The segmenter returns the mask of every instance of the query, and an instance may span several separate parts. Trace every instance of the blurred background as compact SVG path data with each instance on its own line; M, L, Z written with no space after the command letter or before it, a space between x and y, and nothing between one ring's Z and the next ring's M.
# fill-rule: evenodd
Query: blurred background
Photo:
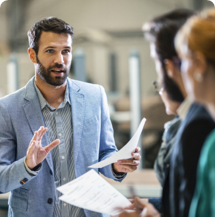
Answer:
M144 116L147 120L139 144L142 148L142 164L140 168L149 169L153 169L153 164L161 144L164 123L174 118L166 115L164 106L158 94L154 89L153 82L156 78L155 68L150 56L148 43L144 40L141 28L144 22L156 16L164 13L176 8L188 8L198 11L204 8L213 7L212 3L206 0L77 0L7 0L0 6L0 98L24 86L34 74L34 67L29 58L27 52L28 45L27 32L30 27L37 21L45 17L55 16L64 20L73 27L75 33L73 43L73 61L69 77L79 80L102 85L105 89L107 94L111 120L114 128L114 135L117 147L119 149L128 142ZM151 173L146 176L152 177L148 184L158 185L154 174ZM134 178L140 185L145 178ZM4 216L4 214L0 212L0 217ZM128 178L130 184L134 183Z

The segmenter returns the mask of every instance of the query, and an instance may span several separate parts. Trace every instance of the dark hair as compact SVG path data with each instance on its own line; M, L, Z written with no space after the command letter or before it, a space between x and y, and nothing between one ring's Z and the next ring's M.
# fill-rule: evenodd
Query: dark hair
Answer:
M161 16L159 16L148 22L143 26L143 30L146 37L149 41L154 43L157 54L160 61L162 65L163 73L163 86L167 93L169 98L174 101L181 102L185 99L179 87L167 74L164 61L167 59L171 59L176 67L180 68L180 60L177 54L174 44L174 39L176 34L180 28L186 21L190 17L195 14L191 10L185 9L178 9L170 12Z
M52 32L60 34L63 33L70 34L73 39L73 28L68 24L64 21L58 18L54 17L47 17L49 18L44 18L33 25L27 33L29 42L29 46L35 50L36 54L38 54L39 45L39 41L42 31L48 32Z
M182 23L186 22L187 19L195 14L195 12L191 10L182 8L180 9L176 9L162 15L156 17L151 20L151 22L155 24L161 22L161 23L165 23L168 20L172 21L176 21L180 22L181 21Z

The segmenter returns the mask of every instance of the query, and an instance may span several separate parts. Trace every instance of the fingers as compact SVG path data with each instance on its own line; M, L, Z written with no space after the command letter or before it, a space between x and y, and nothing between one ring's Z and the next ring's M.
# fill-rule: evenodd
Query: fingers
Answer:
M34 141L35 141L35 145L37 148L41 147L41 141L43 136L47 130L47 128L46 128L42 126L41 126L38 131L35 131L34 135L31 141L31 142Z
M126 211L122 212L119 216L120 217L139 217L139 213L135 211L136 212L127 212Z
M27 152L26 159L26 163L29 168L32 168L43 161L49 152L51 150L58 145L60 141L58 140L53 141L53 142L46 147L44 149L41 145L41 140L43 136L47 130L48 129L42 126L41 126L38 131L35 131L34 135L29 145Z
M141 149L139 146L137 148L136 146L135 153L139 153Z
M128 159L122 160L117 161L117 164L125 165L138 166L140 163L141 155L137 152L135 152L131 154L133 158L132 159ZM139 151L140 149L138 146L135 150Z
M141 159L141 155L138 153L132 153L132 155L133 159L140 160Z
M35 147L35 141L31 141L27 150L27 156L31 156L33 151Z
M45 147L44 148L46 151L48 153L60 143L60 141L61 140L57 139L55 140L51 143Z
M125 207L125 209L132 209L132 211L135 207L135 204L133 203Z
M132 172L136 170L137 170L138 166L127 166L123 169L127 172Z
M41 126L38 131L38 134L37 141L41 141L43 136L47 130L47 128L45 128L42 126Z
M145 203L149 203L149 199L147 198L141 198L142 203L147 204Z
M38 131L36 131L35 130L34 135L31 141L36 140L34 141L38 141L42 139L42 137L47 130L47 128L46 128L42 126L41 126Z
M34 135L29 145L30 145L33 140L36 140L37 136L37 130L36 132L35 130Z
M119 172L127 173L128 172L132 172L137 169L139 164L137 166L135 162L134 166L133 163L129 164L121 164L119 160L118 162L113 164L114 171Z
M117 161L117 164L120 165L125 165L138 166L140 164L139 160L133 159L129 159L125 160L121 160Z
M36 140L38 143L39 139L41 133L41 129L43 129L41 126L37 132Z
M118 216L121 217L128 217L129 216L127 212L125 212L127 211L123 212Z
M132 199L128 199L132 204L134 201L133 197Z
M137 207L142 209L146 207L145 206L148 202L148 198L142 198L136 197L133 199L129 199L129 201L133 204L129 204L131 205L125 207L125 209L133 209L137 208Z
M132 172L138 168L138 166L124 165L117 165L116 167L118 172L124 172L122 173Z
M146 203L141 199L139 197L135 197L134 199L134 203L135 207L140 208L142 209L146 207Z
M26 158L26 164L31 170L35 165L36 167L34 160L34 153L36 145L35 146L35 141L31 141L31 142L28 148Z
M38 135L37 131L35 131L34 135L31 141L30 142L30 143L27 150L27 155L31 149L32 151L32 147L33 145L34 149L37 144L35 143L36 139L36 138Z

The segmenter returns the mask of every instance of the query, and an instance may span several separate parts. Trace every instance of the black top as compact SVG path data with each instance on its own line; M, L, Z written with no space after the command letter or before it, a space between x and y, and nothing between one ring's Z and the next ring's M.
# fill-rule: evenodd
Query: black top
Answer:
M215 128L215 124L214 122L204 107L198 104L194 103L190 108L186 116L185 120L181 123L180 127L176 136L174 147L172 152L170 164L170 171L168 175L164 184L163 195L163 211L165 217L188 217L191 201L194 193L196 181L196 174L199 157L202 147L206 138L211 131Z

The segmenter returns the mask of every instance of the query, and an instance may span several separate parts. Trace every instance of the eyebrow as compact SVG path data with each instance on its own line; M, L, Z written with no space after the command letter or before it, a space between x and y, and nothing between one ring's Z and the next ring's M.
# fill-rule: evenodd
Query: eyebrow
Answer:
M44 48L44 50L52 48L53 49L58 47L51 46L47 46L49 47ZM66 46L63 48L67 48L71 49L71 47L70 46Z

